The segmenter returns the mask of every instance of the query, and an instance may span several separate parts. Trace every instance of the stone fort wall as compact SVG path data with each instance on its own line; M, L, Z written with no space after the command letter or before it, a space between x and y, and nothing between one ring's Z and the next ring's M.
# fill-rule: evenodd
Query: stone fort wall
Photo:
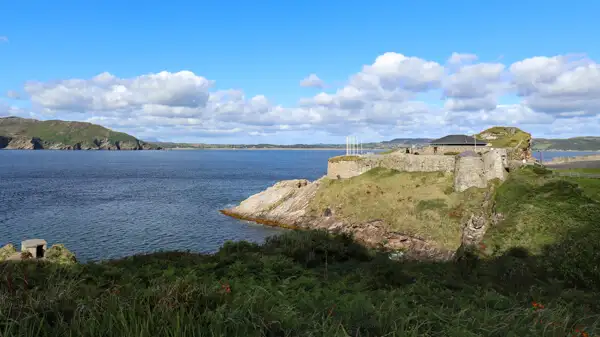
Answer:
M477 146L477 147L469 145L465 145L447 146L446 145L436 146L429 145L421 148L416 148L413 152L418 152L419 154L430 155L443 155L446 153L461 153L465 151L473 151L482 153L486 151L490 150L490 148L486 146Z
M438 155L416 155L397 152L385 155L362 156L351 160L330 160L328 164L327 177L331 179L344 179L357 176L375 167L380 167L407 172L454 172L454 187L456 191L460 192L472 187L486 187L488 182L493 179L506 180L508 162L506 149L489 149L481 155L477 154L462 156Z

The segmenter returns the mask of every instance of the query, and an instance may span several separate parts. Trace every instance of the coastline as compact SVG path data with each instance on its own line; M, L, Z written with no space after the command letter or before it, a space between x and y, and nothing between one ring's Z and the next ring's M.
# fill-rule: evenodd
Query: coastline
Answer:
M199 150L220 150L241 151L245 151L266 150L271 150L275 151L280 150L292 150L303 151L310 150L325 151L334 150L345 151L345 148L288 148L283 147L279 148L167 148L163 150L180 150L184 151ZM374 149L377 150L385 150L383 149Z

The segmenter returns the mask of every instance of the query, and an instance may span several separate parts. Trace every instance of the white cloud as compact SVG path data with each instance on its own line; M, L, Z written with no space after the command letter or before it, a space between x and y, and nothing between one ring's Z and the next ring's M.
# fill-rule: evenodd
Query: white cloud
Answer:
M123 79L107 72L88 79L68 79L51 82L27 82L24 88L35 113L64 119L85 120L143 136L174 140L219 137L223 139L249 139L253 136L262 136L266 142L291 137L314 143L316 134L326 137L337 137L355 132L373 137L390 138L404 136L441 136L446 133L469 132L493 125L516 125L542 133L561 132L567 134L567 128L580 132L599 128L600 96L600 66L588 58L568 56L534 57L507 65L500 63L479 62L476 55L454 53L447 61L447 66L417 57L389 52L375 58L373 63L362 67L359 72L349 76L345 85L331 91L323 91L311 97L302 98L297 106L280 106L265 95L246 96L243 90L211 90L215 82L190 71L164 72ZM324 85L316 75L311 74L300 85L317 87ZM507 95L517 102L498 104ZM583 128L566 121L587 121ZM431 100L433 96L442 98L442 102Z
M473 54L463 53L459 53L453 52L447 62L452 65L456 65L475 61L478 59L477 55Z
M460 68L445 79L444 88L444 94L447 99L445 105L446 108L453 111L463 111L492 110L496 108L498 96L508 89L507 84L502 77L505 67L503 64L495 63L481 63L472 65L466 65Z
M324 87L324 82L315 74L310 74L310 75L301 81L300 84L303 87L313 87L320 88Z
M568 117L576 115L597 115L600 111L600 65L592 60L580 57L555 56L553 57L533 57L512 64L510 70L513 76L517 92L528 106L537 111L541 111L561 117Z

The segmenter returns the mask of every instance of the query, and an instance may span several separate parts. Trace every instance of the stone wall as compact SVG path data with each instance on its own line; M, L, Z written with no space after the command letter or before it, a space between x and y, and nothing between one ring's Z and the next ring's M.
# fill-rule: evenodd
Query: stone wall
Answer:
M332 179L341 178L350 178L361 174L375 167L381 167L409 172L453 172L455 164L455 156L423 155L412 155L399 152L395 152L387 155L378 155L366 156L347 161L329 161L328 166L327 177Z
M353 177L361 174L369 170L375 166L370 166L371 162L362 159L356 160L338 161L334 162L328 161L327 177L331 179L344 179Z
M400 151L385 155L377 155L354 157L349 160L329 160L327 177L331 179L343 179L357 176L376 167L382 167L407 172L454 172L454 184L455 190L461 192L471 187L486 187L489 181L495 179L505 180L509 163L506 149L492 149L488 148L486 152L482 154L471 152L465 152L460 156L442 155L421 155L407 154Z
M489 150L489 147L485 146L477 146L477 147L470 145L446 146L435 146L431 145L417 149L414 149L413 152L417 152L420 154L432 155L436 154L439 155L443 155L450 152L456 154L461 153L465 151L469 151L482 152Z
M487 181L495 179L505 180L508 174L507 169L509 166L508 153L507 149L502 148L498 149L492 149L482 155L484 173Z
M456 192L461 192L471 187L483 188L487 186L486 176L484 170L484 163L482 157L475 153L471 155L463 156L458 156L456 159L456 163L454 173L454 188Z

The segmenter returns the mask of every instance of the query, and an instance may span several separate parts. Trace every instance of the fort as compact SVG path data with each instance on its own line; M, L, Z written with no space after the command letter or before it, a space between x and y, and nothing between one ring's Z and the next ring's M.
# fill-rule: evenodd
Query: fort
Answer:
M380 167L407 172L442 172L454 175L454 190L459 193L471 187L485 188L493 179L505 180L510 169L511 162L508 158L508 148L493 148L488 144L467 136L454 135L439 139L424 147L400 149L388 154L341 156L330 158L328 162L327 177L331 179L345 179L360 175L376 167Z
M357 156L343 156L331 158L328 162L327 177L331 179L345 179L360 175L376 167L380 167L408 172L442 172L454 175L454 189L459 193L471 187L485 188L492 179L505 180L510 168L506 149L489 148L484 152L479 153L471 151L466 151L456 155L422 155L408 154L398 151L389 154Z

